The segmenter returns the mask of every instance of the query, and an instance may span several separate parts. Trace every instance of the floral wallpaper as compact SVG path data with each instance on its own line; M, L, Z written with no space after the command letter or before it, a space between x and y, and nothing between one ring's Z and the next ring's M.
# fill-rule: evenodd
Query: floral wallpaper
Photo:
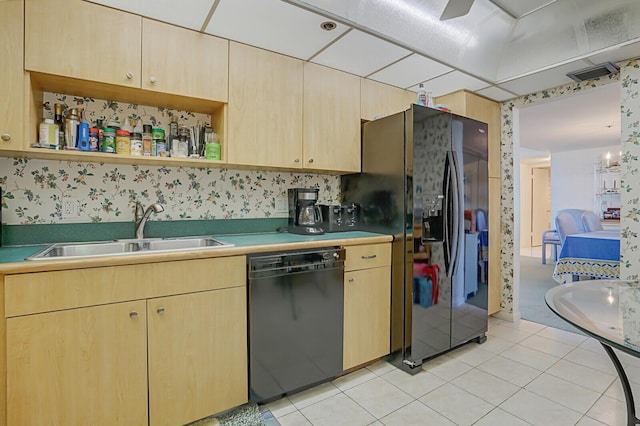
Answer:
M620 76L621 86L621 143L622 147L621 174L621 247L620 278L637 280L640 276L640 215L640 113L640 65L638 60L630 60L621 64Z
M172 117L177 116L179 126L191 126L199 123L210 124L212 116L204 114L174 110L152 106L148 106L84 97L79 97L56 93L43 92L43 118L54 118L54 104L58 103L63 105L63 117L70 108L83 108L85 118L91 125L95 125L97 119L102 119L105 126L109 123L115 122L121 127L128 118L132 124L141 120L143 124L150 124L154 127L163 128L167 134Z
M537 92L501 103L501 231L502 235L501 242L500 276L501 286L501 299L500 306L502 314L511 315L515 318L519 318L519 314L516 278L516 266L514 262L515 247L514 242L515 229L514 224L514 158L513 131L513 110L531 104L562 96L569 96L579 92L616 82L626 73L627 63L618 63L622 70L617 74L588 81L573 83ZM623 143L623 164L628 154ZM640 105L630 107L640 114ZM626 108L624 97L622 103L622 110ZM624 228L624 219L620 226ZM625 179L623 175L621 186Z
M276 212L276 197L287 197L286 190L291 187L311 187L320 189L320 203L338 203L340 185L338 176L283 172L274 172L225 169L200 169L181 167L161 167L0 158L0 185L3 189L2 218L4 224L38 224L66 222L112 222L133 220L135 202L139 201L145 206L156 201L164 205L164 212L152 216L150 220L223 219L287 217L287 213ZM77 200L77 214L70 218L62 216L63 200Z
M288 187L311 187L319 189L320 203L339 203L340 177L336 175L317 175L305 173L236 170L224 168L201 169L184 167L143 166L26 159L0 158L0 185L3 189L2 200L2 221L6 224L40 224L132 221L136 200L145 205L156 202L163 204L164 212L152 216L151 220L270 218L287 217L288 213L276 208L277 202L286 200ZM198 122L208 123L210 116L181 111L50 93L45 93L43 106L45 118L52 117L53 104L62 103L66 108L85 107L85 118L94 124L97 118L123 123L127 118L167 129L172 116L179 116L179 125L193 125ZM63 201L72 201L78 208L72 217L63 214Z

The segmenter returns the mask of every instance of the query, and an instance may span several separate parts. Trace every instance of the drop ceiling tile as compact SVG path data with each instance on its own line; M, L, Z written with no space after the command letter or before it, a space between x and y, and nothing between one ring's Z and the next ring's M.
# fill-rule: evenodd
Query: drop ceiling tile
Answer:
M517 97L516 95L500 88L496 86L491 86L486 88L482 89L476 91L476 93L480 95L498 102L505 101Z
M183 0L179 2L175 1L139 0L134 1L128 0L92 0L93 2L118 9L137 14L164 22L196 30L200 30L215 0Z
M549 0L520 0L516 1L508 0L490 0L499 7L513 16L518 18L533 11L553 2Z
M591 65L583 60L579 60L564 65L540 72L524 77L505 82L497 82L501 87L521 96L533 93L538 91L552 88L573 82L566 74L570 72L586 68Z
M427 92L431 92L434 97L441 96L464 89L474 92L482 88L487 87L487 83L469 75L458 71L453 71L451 72L424 82L424 87ZM418 84L408 89L418 92Z
M597 65L607 62L611 62L613 63L628 59L634 59L640 57L640 41L626 46L610 48L601 53L590 56L587 59Z
M205 31L210 34L306 60L349 29L347 26L337 23L337 27L331 31L326 31L320 28L320 24L328 20L322 16L291 5L280 0L221 0L216 9Z
M406 88L446 73L454 69L448 67L419 54L413 54L367 77L368 78L399 87Z
M323 65L355 74L361 76L366 76L405 56L410 55L410 51L391 43L357 30L352 30L339 39L334 43L314 57L310 61Z

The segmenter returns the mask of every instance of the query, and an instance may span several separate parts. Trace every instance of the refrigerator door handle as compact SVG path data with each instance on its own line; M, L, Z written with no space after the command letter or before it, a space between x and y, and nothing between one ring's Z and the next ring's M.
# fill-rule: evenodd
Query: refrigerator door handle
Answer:
M452 261L452 254L450 244L451 244L449 236L449 202L451 179L451 165L448 153L445 165L444 193L443 208L443 231L444 265L448 277Z
M460 189L458 179L458 164L456 160L456 153L450 150L447 154L447 161L449 164L449 171L447 177L447 185L451 186L452 192L451 197L452 215L447 211L446 219L447 223L445 234L449 239L449 234L451 239L450 243L449 256L451 260L447 266L447 276L453 277L458 262L457 258L458 256L460 233ZM451 221L451 227L447 226Z
M460 250L460 246L459 242L460 238L460 227L461 223L460 220L461 206L463 202L461 198L462 193L461 188L461 183L459 177L459 173L457 155L455 151L450 151L449 153L451 165L452 185L454 193L453 196L453 238L453 245L451 267L451 276L453 276L459 263Z

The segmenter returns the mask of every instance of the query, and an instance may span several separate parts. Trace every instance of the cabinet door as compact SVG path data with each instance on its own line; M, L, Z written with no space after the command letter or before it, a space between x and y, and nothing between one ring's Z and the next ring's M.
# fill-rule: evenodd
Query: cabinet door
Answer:
M302 131L303 61L230 41L229 71L228 157L228 163L242 165L302 168Z
M360 77L308 62L304 66L304 99L303 122L303 168L310 169L349 172L360 172L361 147L360 142Z
M23 60L23 16L24 4L23 0L11 0L7 1L0 1L0 26L4 35L0 39L0 50L2 57L0 64L0 92L3 98L0 104L0 149L22 149L25 145L23 138L24 112L23 107L24 103L23 94L24 75L22 66Z
M7 319L7 424L16 425L54 424L59 425L147 425L146 330L146 309L144 300L25 316Z
M378 117L392 114L403 111L409 108L411 104L416 102L416 93L368 79L362 77L361 82L362 97L361 95L361 118L367 120L372 120Z
M211 100L226 102L228 85L228 41L217 37L143 18L142 47L142 88L149 90Z
M345 272L344 295L344 340L343 369L348 369L386 355L390 352L390 291L391 269L389 265L385 267L366 269L355 271Z
M81 79L134 87L140 87L141 53L141 17L79 0L28 0L25 6L25 68L29 70Z
M246 286L148 300L149 399L150 425L174 425L188 423L247 402L248 398L246 305Z

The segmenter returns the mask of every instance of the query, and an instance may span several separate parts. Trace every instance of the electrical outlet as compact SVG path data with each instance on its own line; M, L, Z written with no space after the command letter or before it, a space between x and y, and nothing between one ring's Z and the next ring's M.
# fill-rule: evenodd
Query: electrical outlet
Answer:
M63 198L62 203L62 218L75 218L78 213L78 200L73 198Z
M284 197L276 197L275 200L275 212L278 213L288 213L288 198Z

